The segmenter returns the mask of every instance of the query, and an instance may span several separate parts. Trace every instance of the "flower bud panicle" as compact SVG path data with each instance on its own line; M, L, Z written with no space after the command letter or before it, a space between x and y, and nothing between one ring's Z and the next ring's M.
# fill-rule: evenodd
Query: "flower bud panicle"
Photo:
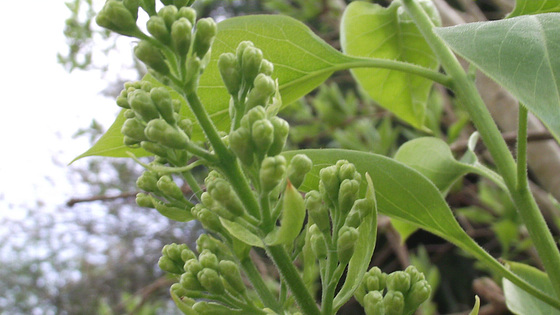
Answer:
M328 211L326 207L322 202L321 196L319 192L315 190L307 192L305 199L305 204L309 214L315 224L321 232L325 233L330 231L330 219Z
M307 173L312 169L313 163L307 155L303 154L296 154L290 161L287 170L287 176L290 181L295 186L293 187L299 188L303 182ZM276 124L271 118L271 121L275 127L275 134L276 132Z
M192 24L190 25L194 25L196 21L197 14L196 10L190 7L181 7L178 12L176 16L177 16L177 19L179 19L183 17L187 19Z
M145 125L138 119L136 118L130 118L126 120L125 121L121 128L121 133L126 136L135 140L139 141L143 141L148 140L145 135L144 132Z
M218 62L218 67L223 81L228 91L228 93L236 98L240 89L241 85L241 75L239 67L236 56L232 53L224 53L220 55Z
M170 72L169 68L161 51L146 40L141 40L135 48L134 51L135 56L149 67L161 74L166 75Z
M199 255L199 261L203 268L208 268L216 270L218 269L218 265L219 261L216 255L207 249L204 249Z
M385 305L383 302L383 296L381 292L377 291L370 291L365 295L363 300L364 302L363 304L366 315L385 315Z
M281 153L284 148L289 132L289 124L284 120L276 116L272 116L269 120L272 124L274 128L273 141L268 151L268 155L277 155ZM297 185L293 184L298 188L301 183L301 182ZM302 176L305 176L306 171Z
M261 50L253 46L248 45L244 50L242 54L241 61L241 70L243 77L243 79L248 86L252 86L259 72L261 63L263 59L263 54Z
M229 137L229 144L231 149L244 165L249 166L253 163L254 159L253 151L254 153L253 145L251 139L250 131L244 127L240 127L231 133Z
M247 96L246 104L246 108L249 109L259 105L266 107L268 104L271 96L275 93L276 89L276 83L271 77L261 73L262 74L258 74L254 80L252 88Z
M398 291L389 290L384 296L383 301L385 308L385 315L402 315L404 310L404 297L402 292Z
M167 89L163 87L156 88L152 88L150 92L150 96L158 111L162 118L170 124L172 125L176 123L174 115L174 110L171 95Z
M158 261L158 266L159 266L161 270L171 273L176 274L183 274L184 272L180 265L179 265L167 256L161 256Z
M341 264L347 264L350 260L354 252L355 244L359 234L357 229L350 227L344 226L339 230L339 234L337 244L338 259Z
M130 92L128 96L129 103L131 107L140 118L146 122L148 122L153 119L159 118L159 113L148 92L140 89Z
M196 275L188 271L184 273L183 273L180 278L180 282L179 282L182 287L189 291L200 291L204 290L203 286L201 284Z
M254 148L257 154L261 156L265 155L272 144L274 139L274 127L271 122L267 119L262 119L254 122L251 129L251 134L254 145Z
M327 248L326 241L324 235L320 232L311 235L310 239L311 245L312 250L317 259L326 259L327 257Z
M407 293L411 286L410 275L404 271L395 271L388 275L386 280L387 290L399 291L405 294Z
M341 184L339 190L338 198L339 206L339 210L343 215L347 215L350 211L352 207L358 196L359 191L360 187L360 183L358 181L351 179L344 179Z
M147 22L146 27L149 33L155 38L163 44L167 45L171 43L171 38L170 33L167 27L164 19L160 16L151 16Z
M187 135L183 132L174 128L168 124L165 120L161 119L154 119L149 122L145 130L145 134L149 140L156 142L164 146L174 149L186 149L190 140Z
M136 23L136 19L133 14L129 11L121 1L113 0L108 0L97 16L96 19L97 24L100 26L124 35L131 36L138 30Z
M259 72L267 76L271 76L274 70L274 64L269 61L265 59L263 59L260 66Z
M185 198L181 189L173 180L170 175L166 175L160 177L157 183L158 189L164 194L166 198L170 197L176 200L185 200Z
M219 295L224 294L225 290L223 283L219 275L215 269L205 268L196 275L198 279L201 284L209 293Z
M236 293L242 293L246 291L246 287L242 279L239 269L238 265L234 262L230 260L221 260L219 263L219 273L223 278Z
M169 149L159 144L153 142L147 141L142 141L140 144L142 148L148 152L160 157L167 157L169 150Z
M284 157L280 155L276 156L266 157L262 162L260 171L259 175L260 179L261 189L262 191L269 192L273 190L282 180L286 172L286 161Z
M137 179L136 184L139 188L145 191L150 192L159 192L159 188L157 187L157 183L159 179L159 178L155 172L149 171L144 171L141 176Z
M195 55L202 59L206 55L210 48L217 32L217 25L212 18L204 18L197 21L195 33L193 47L193 51Z
M171 31L171 36L174 48L176 52L180 55L185 56L189 51L191 45L192 33L192 25L187 18L182 17L177 20L172 24Z
M136 202L138 206L142 207L151 208L155 208L154 202L153 201L153 197L152 197L149 195L142 193L138 193L136 196Z
M164 21L167 29L170 30L174 21L175 21L178 13L178 10L176 6L170 4L165 6L158 11L158 16L160 16Z

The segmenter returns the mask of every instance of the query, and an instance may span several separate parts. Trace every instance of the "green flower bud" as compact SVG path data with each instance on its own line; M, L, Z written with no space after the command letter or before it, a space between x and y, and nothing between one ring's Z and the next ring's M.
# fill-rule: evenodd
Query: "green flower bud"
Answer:
M157 183L158 188L166 197L170 197L177 200L184 200L185 198L181 189L173 180L170 175L167 175L160 177Z
M319 177L320 175L320 189L324 202L330 202L332 207L337 202L338 194L339 190L340 182L337 175L337 169L335 165L326 167L320 170Z
M188 19L192 26L193 25L194 25L196 21L196 18L197 14L195 9L188 7L181 7L178 12L177 15L177 19L179 19L183 17Z
M193 310L197 312L198 314L203 315L211 315L224 314L228 314L234 312L228 307L214 302L210 302L201 301L197 302L193 305Z
M135 20L138 18L139 1L140 0L123 0L123 4L132 15Z
M166 256L161 256L158 262L158 266L159 266L161 270L171 273L176 274L183 274L184 270L168 257Z
M309 215L312 219L321 232L325 233L330 230L330 219L327 208L323 205L321 196L319 192L315 190L307 192L305 199L305 204L308 211Z
M190 48L192 35L192 25L187 18L181 18L172 23L171 34L174 48L177 53L184 56L188 53Z
M219 260L228 259L232 259L231 253L228 247L224 243L217 239L207 234L203 234L199 236L196 242L197 244L197 252L202 253L205 249L211 252L217 256Z
M149 67L163 75L167 75L170 70L161 51L146 40L141 40L135 48L134 51L135 56Z
M277 155L281 153L284 148L289 132L289 124L284 120L276 116L272 116L269 120L274 127L274 133L273 142L271 146L268 151L268 155ZM295 186L299 188L299 185ZM303 176L305 176L306 171Z
M260 66L259 72L265 75L270 76L272 75L274 69L274 65L272 63L265 59L263 59Z
M123 116L127 119L136 118L136 114L135 114L134 110L130 109L125 109L127 110L124 110Z
M317 259L326 259L327 257L327 246L326 241L323 234L319 232L314 234L310 237L311 247Z
M200 291L204 290L204 288L201 284L196 275L192 273L187 271L181 275L180 281L180 285L187 290L192 291Z
M167 89L163 87L156 88L152 88L150 92L150 96L158 111L161 115L163 119L172 125L175 124L174 111L172 102L171 95Z
M215 232L219 232L222 230L222 226L218 216L211 211L205 208L201 204L197 204L191 211L201 223L205 229Z
M225 289L221 279L215 269L205 268L197 274L197 277L202 286L210 293L213 294L220 295L224 293Z
M154 119L149 122L145 130L145 134L149 140L156 142L164 146L174 149L184 149L188 147L189 138L183 132L176 129L169 125L165 120L161 119Z
M219 270L220 274L223 278L235 292L237 294L245 292L246 288L241 276L239 269L236 263L232 261L228 260L223 260L219 262Z
M389 290L385 295L383 299L383 303L385 307L385 315L402 315L404 310L404 298L403 294L399 291L393 291Z
M199 258L199 260L202 267L217 270L219 261L216 255L211 252L208 250L204 250L200 253Z
M123 139L123 143L125 146L132 147L137 147L140 142L140 141L127 136L124 136Z
M337 162L337 167L339 171L339 177L340 181L342 181L346 179L356 179L356 173L359 177L360 176L357 172L354 164L347 162L349 161L343 160L341 160Z
M161 2L165 5L173 5L179 8L187 6L189 6L196 0L162 0Z
M151 16L146 25L149 33L155 38L165 45L170 44L171 38L170 33L167 27L164 19L160 16Z
M208 191L213 199L223 206L224 208L234 216L242 216L245 211L243 205L229 184L225 180L221 179L217 179L213 182L208 185Z
M116 98L116 102L118 106L126 109L130 109L130 105L129 105L127 97L119 96Z
M178 122L178 127L189 137L192 135L193 125L192 121L190 119L186 118L181 120Z
M249 86L253 85L254 81L257 76L259 72L261 63L263 59L263 55L261 50L255 47L251 46L247 46L242 53L241 70L244 80Z
M430 297L431 293L431 287L426 280L421 280L414 283L411 287L408 293L405 298L405 311L408 311L408 313L412 313L414 311L425 301Z
M354 202L351 212L358 212L361 220L366 217L375 211L375 202L373 199L369 198L365 198L363 199L359 199Z
M209 50L211 46L215 36L217 32L217 26L212 18L204 18L197 21L193 47L193 51L195 55L202 59L206 54Z
M172 5L165 5L164 7L159 10L158 14L164 21L167 29L170 30L174 21L175 21L178 13L178 10L176 6Z
M241 86L241 74L239 70L239 65L236 56L232 53L224 53L220 55L218 62L218 67L223 81L227 89L229 94L236 98Z
M145 126L144 125L139 119L135 118L130 118L126 120L125 121L121 129L121 133L126 136L135 140L142 141L147 140L146 135L145 137L144 130Z
M163 146L153 142L146 141L142 141L140 144L143 149L157 156L163 157L167 157L169 150L169 149Z
M361 220L360 213L353 208L349 213L347 217L346 216L345 224L343 225L355 228L358 228L362 221Z
M136 196L136 202L138 206L143 207L150 208L154 208L155 206L154 207L153 197L143 193L138 193Z
M168 244L163 247L162 250L162 255L168 257L172 260L176 262L182 262L181 257L181 250L189 248L184 244L180 244L180 245L173 243L172 244Z
M129 93L128 98L131 109L146 122L148 122L153 119L159 118L159 113L155 105L151 99L149 94L143 90L134 90L133 92Z
M255 151L260 155L264 156L272 144L274 139L274 127L271 122L267 119L262 119L254 122L252 126L251 134L253 142L255 146Z
M386 280L387 274L383 273L378 267L372 267L367 273L365 277L364 278L364 283L367 291L383 291L386 287Z
M179 283L173 283L170 288L171 294L175 294L177 297L186 298L186 296L188 293L188 291Z
M286 171L286 161L284 157L280 155L274 156L265 158L262 162L260 172L259 174L260 178L261 189L266 192L269 192L275 188L282 180Z
M385 315L385 305L383 302L383 297L381 292L377 291L370 291L365 295L363 300L364 308L366 315Z
M187 248L188 249L183 249L181 252L181 260L185 262L191 260L191 259L195 259L196 257L193 251Z
M261 73L256 76L253 83L253 87L249 93L247 97L246 106L248 110L258 105L265 107L268 103L271 96L275 93L276 89L276 85L274 81L270 76L265 75Z
M307 155L303 154L297 154L291 159L287 169L287 176L290 181L295 187L299 188L303 182L307 173L311 170L313 164L311 160ZM275 123L271 118L271 121L275 127L275 135L277 127Z
M231 133L229 137L229 144L231 149L244 165L248 166L252 164L254 160L253 152L254 152L250 134L249 130L247 128L241 127Z
M243 55L244 52L247 47L254 47L254 44L250 41L244 41L240 42L236 50L236 56L238 61L237 61L239 65L242 65Z
M242 117L241 122L241 126L246 128L250 130L255 122L266 118L266 112L263 106L258 106L251 109Z
M155 9L155 0L140 0L140 6L151 16L156 14Z
M140 86L140 90L141 89L147 92L150 92L153 87L151 83L147 81L139 81Z
M136 24L136 19L133 14L129 11L121 1L113 0L108 0L102 9L97 16L96 19L97 24L100 26L124 35L130 36L139 30Z
M410 276L409 274L403 271L395 271L387 276L386 285L387 283L387 289L390 290L402 292L404 294L406 294L410 288L411 285Z
M339 231L339 235L337 243L337 249L339 262L342 264L347 264L352 256L354 252L355 243L358 237L358 230L354 228L343 226Z
M159 178L155 172L150 171L146 171L136 180L136 185L141 189L148 192L158 192L159 190L157 186L157 183Z
M198 274L203 268L202 264L195 258L192 258L184 262L184 270L187 272L189 272L194 275Z
M339 206L339 210L343 215L347 215L350 211L352 207L358 196L359 191L360 187L360 183L355 180L344 179L341 184L338 195Z
M411 265L405 269L405 272L409 274L410 275L411 283L412 284L413 284L420 281L425 280L425 277L423 273L418 270L415 266Z

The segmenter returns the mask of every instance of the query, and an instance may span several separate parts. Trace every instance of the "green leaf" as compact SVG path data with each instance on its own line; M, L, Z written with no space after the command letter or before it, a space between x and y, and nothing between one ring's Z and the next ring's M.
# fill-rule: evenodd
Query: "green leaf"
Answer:
M474 64L485 73L509 91L547 126L556 139L560 142L560 39L558 35L560 31L560 13L547 13L537 15L523 16L497 21L473 23L445 28L436 28L436 33L456 52Z
M353 1L346 9L341 20L341 44L344 52L350 56L371 57L402 61L419 65L431 69L437 69L440 64L418 29L406 13L402 10L400 1L394 1L388 8L384 8L379 5L360 1ZM357 69L350 71L359 83L375 101L392 112L398 117L416 128L420 128L424 126L427 102L432 85L430 80L402 72L382 69ZM435 24L440 25L439 16L430 1L422 1L421 4L426 8Z
M560 314L560 310L557 309L541 301L515 285L505 278L503 281L504 294L506 299L506 304L513 313L521 315L549 315ZM545 273L531 266L520 263L512 262L508 262L507 264L510 270L534 286L551 296L556 296L548 276Z
M333 301L334 308L335 312L347 302L352 296L361 283L364 275L367 272L376 243L377 231L377 209L374 209L374 213L369 214L360 225L358 229L359 234L356 242L353 255L349 263L345 282ZM366 194L371 194L375 200L373 183L369 175L366 172L366 178L368 187Z
M557 0L516 0L516 5L514 9L507 17L509 18L517 16L535 14L543 13L560 12L560 2Z
M226 230L233 236L237 239L246 244L251 246L256 247L264 248L264 244L260 237L259 237L240 224L220 217L220 221Z
M477 315L479 314L480 304L480 298L477 296L475 296L475 304L473 308L469 314L470 315Z
M419 229L418 228L417 226L394 218L391 218L391 224L400 236L400 240L401 244L404 244L408 238L410 236Z

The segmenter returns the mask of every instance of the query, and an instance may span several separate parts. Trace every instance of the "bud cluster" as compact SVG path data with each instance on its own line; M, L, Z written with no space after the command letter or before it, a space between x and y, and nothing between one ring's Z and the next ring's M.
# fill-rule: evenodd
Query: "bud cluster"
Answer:
M373 267L366 273L360 286L355 293L355 297L362 305L368 315L383 315L387 314L404 315L413 314L420 305L429 298L431 291L431 287L425 279L424 274L420 272L413 266L408 266L405 271L396 271L390 274L383 273L378 267Z

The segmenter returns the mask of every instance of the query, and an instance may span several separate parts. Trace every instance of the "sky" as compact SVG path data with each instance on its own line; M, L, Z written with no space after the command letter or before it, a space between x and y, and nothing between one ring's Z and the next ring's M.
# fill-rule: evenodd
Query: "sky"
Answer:
M99 71L75 71L69 74L57 61L57 53L65 53L67 49L63 32L65 21L71 14L62 1L27 0L24 5L22 1L4 1L0 16L0 32L2 41L0 52L0 72L4 79L0 85L2 111L0 117L0 217L22 218L26 209L36 205L37 200L54 205L59 205L74 197L85 197L86 189L69 180L69 170L84 165L85 161L78 161L70 166L66 165L76 156L89 148L87 137L75 139L73 135L81 128L87 128L94 118L107 129L116 116L118 109L113 100L100 94L109 84Z

